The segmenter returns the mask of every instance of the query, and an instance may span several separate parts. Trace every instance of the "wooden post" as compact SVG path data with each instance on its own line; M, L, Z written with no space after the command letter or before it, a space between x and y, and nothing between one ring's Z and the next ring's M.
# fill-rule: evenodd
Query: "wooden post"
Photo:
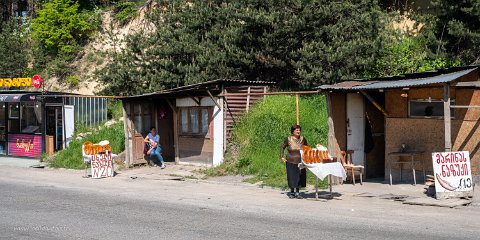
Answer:
M451 135L451 119L450 98L450 86L451 85L448 84L444 85L444 115L445 135L445 152L449 152L452 150Z
M174 137L175 155L175 163L178 164L179 164L179 142L178 131L179 133L178 127L179 129L178 122L178 113L177 111L173 111L173 131Z
M131 123L130 116L134 115L131 115L131 104L128 102L122 101L122 108L124 120L124 131L126 135L125 139L126 159L125 164L126 162L126 167L129 168L133 162L133 137L131 129ZM130 112L130 115L126 112L127 107L127 105Z
M249 112L250 98L251 88L249 85L248 89L248 93L246 101L246 112Z
M327 111L328 117L328 136L327 140L328 144L328 150L332 157L336 157L336 151L334 143L335 139L335 132L333 120L333 114L332 107L331 96L328 92L325 96L326 96Z
M297 93L296 95L296 123L298 126L299 122L299 97Z
M171 99L165 98L166 101L172 110L173 114L173 131L175 158L175 164L179 164L179 154L178 131L179 133L178 126L178 111L179 111L170 100Z

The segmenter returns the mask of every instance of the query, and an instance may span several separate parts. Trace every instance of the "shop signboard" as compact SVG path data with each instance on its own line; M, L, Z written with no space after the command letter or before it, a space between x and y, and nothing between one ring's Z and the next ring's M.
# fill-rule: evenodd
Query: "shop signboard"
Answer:
M15 156L36 157L40 157L42 152L42 139L41 135L17 134L8 134L8 151L9 155Z
M33 78L31 77L10 78L0 78L0 87L28 87L32 86L39 89L42 83L42 78L38 75L34 75Z
M435 187L438 199L438 195L461 196L461 195L455 193L469 192L473 190L473 182L471 173L471 169L469 153L468 151L462 151L458 152L436 152L432 153L432 159L435 178Z
M113 166L112 155L109 151L108 153L104 153L96 154L92 155L91 161L92 177L92 178L96 178L113 177L113 172L114 174Z

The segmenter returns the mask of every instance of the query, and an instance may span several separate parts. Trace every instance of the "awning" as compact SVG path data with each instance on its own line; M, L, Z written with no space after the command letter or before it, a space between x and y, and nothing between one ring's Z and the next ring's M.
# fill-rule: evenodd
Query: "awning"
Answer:
M0 94L0 102L26 102L35 101L37 97L37 94Z

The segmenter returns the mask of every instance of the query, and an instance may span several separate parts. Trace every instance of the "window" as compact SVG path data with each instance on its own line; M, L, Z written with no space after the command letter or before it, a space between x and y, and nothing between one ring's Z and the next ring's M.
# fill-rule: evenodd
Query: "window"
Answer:
M18 119L20 115L19 104L20 103L11 103L7 106L9 106L9 118L14 119Z
M181 134L186 135L207 135L209 132L209 126L211 118L210 108L206 107L191 107L189 108L180 108L180 121L179 125L180 125Z
M134 121L135 129L138 133L145 134L149 132L151 127L153 127L152 123L151 106L150 104L142 103L131 103L132 106L133 104L133 118L130 118Z
M21 112L22 110L21 119L21 125L22 133L40 133L40 123L42 119L41 118L41 106L39 103L29 102L27 103L22 103L22 107Z
M444 109L443 100L439 99L416 99L414 100L410 100L409 103L409 117L413 117L436 118L443 118L444 116ZM454 109L451 109L451 116L453 119L454 115ZM451 100L451 104L453 105L455 100Z
M20 132L20 109L19 103L9 103L8 106L8 132L12 132L16 133Z

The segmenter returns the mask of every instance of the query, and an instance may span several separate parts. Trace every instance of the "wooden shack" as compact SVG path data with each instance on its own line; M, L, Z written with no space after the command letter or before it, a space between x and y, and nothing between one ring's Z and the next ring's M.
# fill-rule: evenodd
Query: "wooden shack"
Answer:
M160 141L163 151L162 156L168 161L174 161L180 164L190 164L210 166L214 166L223 162L225 147L230 137L230 133L233 125L244 112L248 111L251 106L263 96L257 95L248 95L248 93L262 93L267 92L269 87L274 82L237 80L215 80L206 82L190 85L153 93L121 98L124 107L125 131L126 162L128 166L147 162L143 152L144 146L143 140L152 126L156 128L160 136ZM227 97L220 96L229 93L244 93L247 95Z
M354 150L353 163L365 166L366 178L375 178L388 180L389 174L388 164L392 157L389 153L399 151L403 147L410 149L421 149L423 153L414 157L425 164L427 174L432 174L432 152L455 151L470 151L472 175L480 176L480 130L479 126L480 110L480 90L479 71L477 66L465 66L420 73L408 74L401 76L361 80L347 81L331 85L323 85L318 88L326 93L329 113L329 150L338 156L341 150ZM413 178L412 167L407 164L393 166L393 177L395 182L401 179L408 182ZM423 181L422 165L415 166L417 180ZM402 167L411 171L400 171Z

